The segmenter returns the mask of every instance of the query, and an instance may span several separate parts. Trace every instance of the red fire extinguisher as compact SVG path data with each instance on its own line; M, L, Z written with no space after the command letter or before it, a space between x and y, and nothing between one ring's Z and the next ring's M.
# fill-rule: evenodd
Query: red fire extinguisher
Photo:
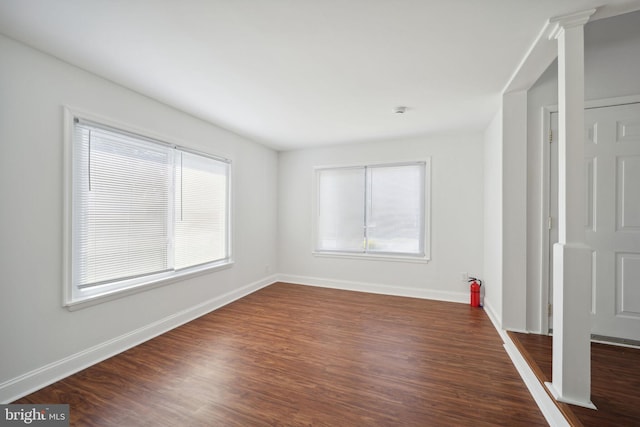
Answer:
M482 281L474 277L470 277L468 281L471 283L470 288L470 305L473 307L481 307L480 300L480 293Z

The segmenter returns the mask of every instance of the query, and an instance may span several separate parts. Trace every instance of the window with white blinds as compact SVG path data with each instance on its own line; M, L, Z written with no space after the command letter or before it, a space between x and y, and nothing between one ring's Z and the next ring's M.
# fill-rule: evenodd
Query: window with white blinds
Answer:
M428 161L419 162L316 169L317 196L316 201L316 245L315 252L319 253L383 255L422 258L427 258L426 208L428 197L427 189Z
M71 196L70 200L71 226L70 250L71 268L71 302L160 281L187 272L230 263L230 231L229 216L230 164L228 160L193 152L177 146L73 116L71 142Z

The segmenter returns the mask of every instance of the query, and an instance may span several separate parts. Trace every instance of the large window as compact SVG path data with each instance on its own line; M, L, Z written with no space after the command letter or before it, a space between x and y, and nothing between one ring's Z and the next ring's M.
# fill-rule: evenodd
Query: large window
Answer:
M427 191L428 161L419 162L316 169L316 253L386 256L428 259L427 233L427 207L428 195Z
M229 210L230 164L228 160L210 156L75 116L71 116L69 141L70 153L70 219L69 255L67 304L164 281L231 263Z

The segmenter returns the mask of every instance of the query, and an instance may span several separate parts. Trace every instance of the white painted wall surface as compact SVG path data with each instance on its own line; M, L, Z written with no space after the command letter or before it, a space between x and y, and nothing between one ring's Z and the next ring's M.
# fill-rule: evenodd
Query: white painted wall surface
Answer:
M502 226L503 208L503 184L502 165L503 153L502 149L503 111L499 110L485 131L483 138L483 148L484 172L483 176L484 190L484 219L483 224L484 242L483 246L484 258L484 285L485 296L484 300L485 308L491 315L494 321L501 327L502 320L503 282L503 230Z
M503 292L502 327L509 330L526 331L526 234L527 202L526 187L527 177L526 173L527 163L527 123L526 119L527 99L526 91L506 93L503 97L502 140L502 239L503 243L502 266L502 288Z
M219 128L69 65L0 35L0 199L0 272L0 401L5 401L27 391L23 387L37 387L39 381L51 380L51 375L61 375L83 363L88 364L131 343L200 311L208 309L269 283L267 266L276 272L277 153ZM195 149L230 157L233 161L233 212L235 265L231 268L186 280L73 312L62 307L63 124L62 105L67 105L161 134Z
M585 27L585 101L633 95L640 95L640 17L640 11L588 23ZM542 141L548 137L543 134L541 109L545 106L558 105L557 62L554 62L545 72L528 92L527 154L529 158L527 168L527 216L527 329L533 332L547 332L541 330L541 317L546 304L540 297L542 286L547 286L547 278L541 275L540 266L542 262L542 247L541 230L544 219L541 212L543 194L542 155Z
M483 277L483 235L482 231L483 205L483 167L482 134L460 134L357 144L353 145L285 152L279 154L279 270L287 280L352 289L468 302L468 284L461 281L460 272ZM389 162L422 159L431 156L431 261L425 264L417 263L331 258L312 255L312 222L313 166L338 165L373 162Z
M585 25L585 100L591 100L640 94L640 39L640 11L592 22Z
M535 85L528 91L527 122L527 254L527 330L537 333L546 333L543 327L541 315L542 305L546 305L548 299L545 289L544 296L542 287L547 285L547 281L542 272L543 266L548 269L548 258L543 254L541 246L544 240L542 233L547 233L545 228L547 215L543 208L542 194L546 184L541 170L544 159L543 152L543 143L548 140L548 135L543 135L543 106L557 104L558 91L557 80L557 64L555 60L552 65L546 70Z

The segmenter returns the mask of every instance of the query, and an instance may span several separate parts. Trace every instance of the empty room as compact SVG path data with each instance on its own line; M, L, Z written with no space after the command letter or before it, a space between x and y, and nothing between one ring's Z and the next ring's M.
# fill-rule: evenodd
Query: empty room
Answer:
M143 426L427 426L474 425L631 426L640 424L640 69L640 0L351 0L343 2L276 0L1 0L0 5L0 267L0 425Z

